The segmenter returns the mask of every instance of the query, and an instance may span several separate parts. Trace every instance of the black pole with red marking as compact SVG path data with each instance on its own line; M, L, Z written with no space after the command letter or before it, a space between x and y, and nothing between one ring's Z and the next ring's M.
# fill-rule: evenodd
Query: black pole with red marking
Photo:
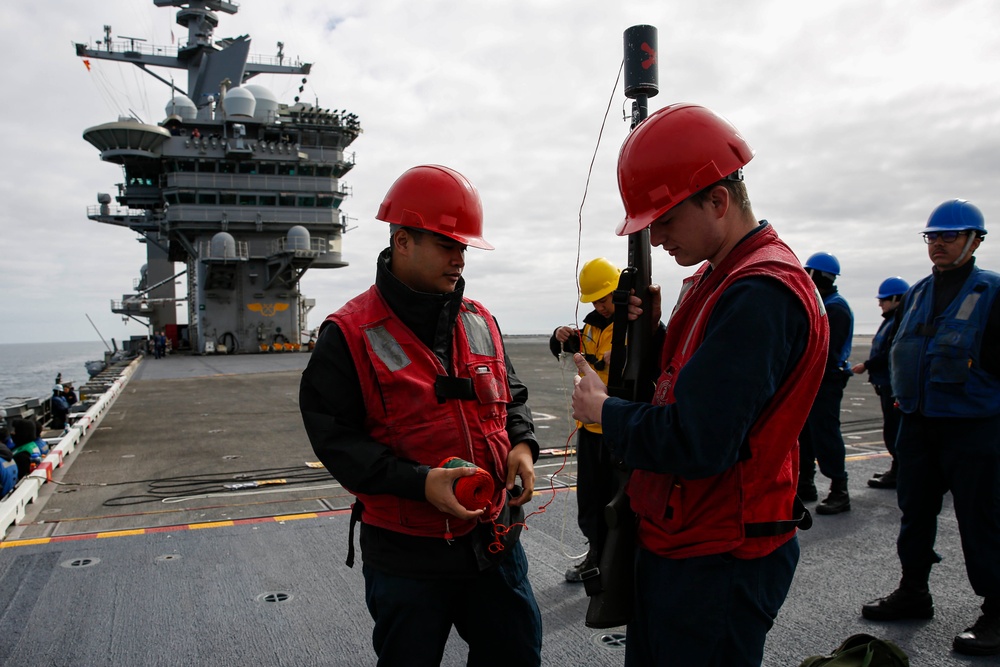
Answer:
M634 401L649 401L653 393L653 381L650 362L653 326L649 295L651 280L651 252L648 228L628 236L628 267L622 272L618 287L613 294L615 318L608 387L610 395ZM632 619L633 607L635 520L625 490L628 472L620 462L617 471L618 490L605 510L608 533L598 569L581 573L590 599L585 624L593 628L610 628L627 624ZM657 30L652 25L636 25L624 31L624 93L632 99L631 130L635 129L648 115L648 98L658 94ZM628 301L632 292L642 300L643 315L631 322L627 321Z

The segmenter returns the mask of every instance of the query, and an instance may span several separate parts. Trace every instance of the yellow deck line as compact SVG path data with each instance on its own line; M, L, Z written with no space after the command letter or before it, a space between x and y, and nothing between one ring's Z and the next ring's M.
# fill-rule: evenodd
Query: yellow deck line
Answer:
M236 524L231 520L226 521L212 522L193 524L187 524L188 529L193 530L199 529L221 527L233 526Z

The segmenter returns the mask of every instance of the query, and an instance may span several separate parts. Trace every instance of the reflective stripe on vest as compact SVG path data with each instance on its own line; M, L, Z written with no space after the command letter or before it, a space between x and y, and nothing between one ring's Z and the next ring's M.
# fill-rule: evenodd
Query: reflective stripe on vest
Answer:
M506 406L511 400L501 339L491 315L479 303L464 299L451 342L452 373L448 373L436 355L393 313L374 286L329 317L341 330L356 368L365 405L365 430L370 438L389 447L398 458L437 468L444 459L454 456L472 462L492 475L496 491L483 521L496 517L502 508L506 478L506 458L511 448L506 431ZM442 537L447 531L457 536L470 532L477 522L462 521L433 507L429 502L413 500L387 494L367 494L350 489L362 501L364 523L412 535Z
M958 294L940 316L931 321L934 300L932 275L918 282L908 294L902 306L905 311L890 352L893 391L903 412L909 414L919 411L929 417L986 417L1000 414L1000 379L981 368L981 352L982 338L992 307L1000 293L1000 274L974 268Z

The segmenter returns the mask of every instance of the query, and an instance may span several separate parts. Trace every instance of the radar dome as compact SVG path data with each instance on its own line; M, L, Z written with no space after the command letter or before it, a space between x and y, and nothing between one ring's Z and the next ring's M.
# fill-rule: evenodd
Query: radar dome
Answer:
M256 103L254 95L250 92L240 87L230 89L226 92L223 103L225 108L226 114L230 116L242 116L253 117Z
M236 242L233 236L227 232L218 232L212 237L210 245L210 256L215 259L225 259L236 258Z
M287 249L292 250L309 250L311 240L309 231L304 226L296 225L289 229L287 236Z
M185 121L190 121L195 119L197 114L197 108L190 98L183 94L175 94L165 107L165 112L166 116L176 115Z
M264 122L271 122L276 118L279 105L277 98L269 88L259 84L252 84L241 87L252 93L256 100L256 106L253 119Z

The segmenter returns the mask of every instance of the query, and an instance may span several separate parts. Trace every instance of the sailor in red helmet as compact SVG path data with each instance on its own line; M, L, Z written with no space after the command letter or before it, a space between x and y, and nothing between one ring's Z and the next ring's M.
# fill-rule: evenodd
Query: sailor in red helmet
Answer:
M796 500L798 437L822 378L828 343L828 326L817 290L794 254L768 223L755 219L742 178L742 168L754 156L751 148L730 122L701 106L675 103L652 114L629 135L620 152L617 177L627 216L617 232L623 235L649 228L651 244L664 248L681 266L698 266L697 273L684 281L657 359L659 374L652 404L609 398L604 384L580 356L576 361L582 375L573 394L574 418L602 424L606 444L631 471L627 491L638 520L634 618L627 630L625 666L668 665L675 667L732 667L761 665L766 635L788 592L799 555L796 527L809 516ZM650 288L654 324L660 312L659 289ZM634 296L629 310L635 315L639 301Z
M463 174L439 165L422 165L404 172L389 189L376 217L390 224L390 245L378 257L375 285L326 318L301 383L299 401L305 427L316 454L335 478L358 497L353 507L348 565L353 565L353 526L359 520L367 605L374 621L373 642L379 665L439 665L452 626L469 645L468 665L540 665L541 617L527 575L527 562L515 528L497 539L493 525L511 526L523 520L522 505L532 498L538 452L526 389L514 373L495 320L482 304L464 296L465 247L493 249L482 237L482 207L478 192ZM463 507L453 490L458 479L478 472L472 467L441 467L452 456L473 464L491 476L494 490L485 507Z

